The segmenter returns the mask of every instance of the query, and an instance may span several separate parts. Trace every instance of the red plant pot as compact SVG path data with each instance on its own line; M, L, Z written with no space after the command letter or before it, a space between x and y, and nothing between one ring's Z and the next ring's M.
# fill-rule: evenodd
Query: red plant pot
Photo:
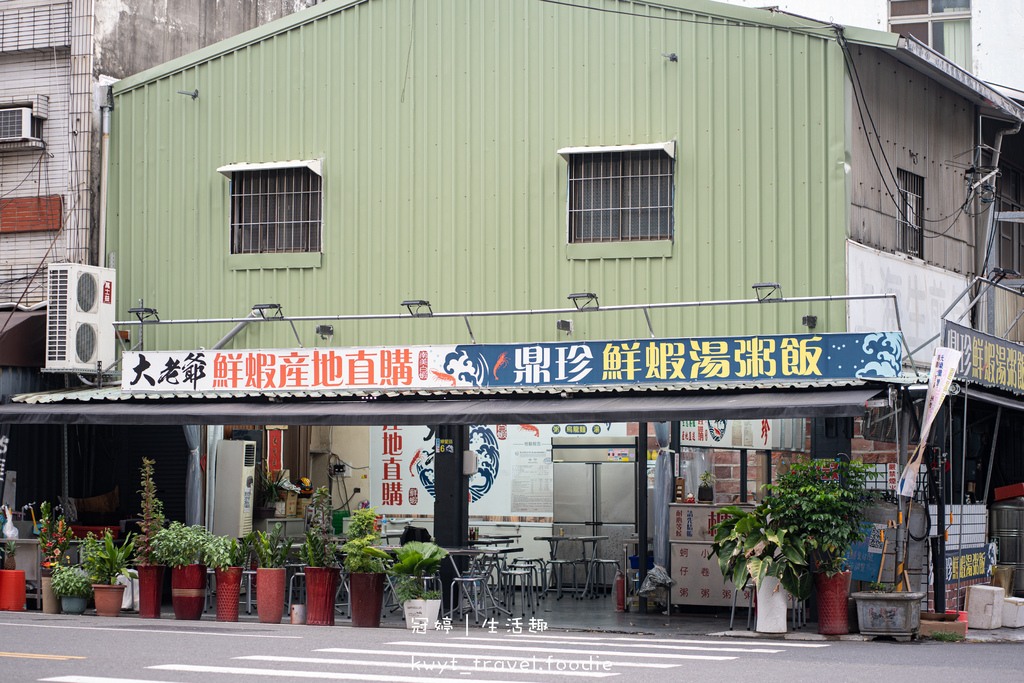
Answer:
M257 609L260 623L278 623L282 622L285 600L285 586L286 570L282 568L258 568L256 575Z
M216 620L226 622L237 622L239 615L239 590L243 571L241 567L230 567L228 568L215 570L217 599L216 604Z
M817 594L818 620L818 634L841 635L849 633L848 608L849 591L851 582L851 571L843 571L829 578L823 571L813 575Z
M157 619L161 617L162 592L165 566L160 565L138 565L137 569L139 584L139 617Z
M339 572L338 568L306 567L304 571L305 575L307 598L307 610L306 623L310 625L320 625L333 626L335 622L335 602Z
M207 569L205 565L196 564L172 568L171 578L172 582L172 603L176 620L199 620L205 607L206 595Z
M349 575L350 587L350 599L352 618L352 625L356 627L379 627L380 624L384 590L384 573L353 573Z
M21 570L0 570L0 610L17 611L25 611L26 587L25 572Z

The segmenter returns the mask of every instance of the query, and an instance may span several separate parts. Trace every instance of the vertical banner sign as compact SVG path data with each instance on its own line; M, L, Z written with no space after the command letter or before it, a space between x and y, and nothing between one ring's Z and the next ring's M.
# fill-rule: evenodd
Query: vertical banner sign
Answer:
M898 494L905 497L912 497L916 488L918 471L923 459L923 453L931 427L948 392L960 362L962 353L957 350L938 346L934 351L919 442L903 471L899 484Z
M282 447L283 435L283 430L275 429L267 430L267 440L268 446L267 450L268 460L268 470L272 472L283 469Z
M6 460L9 443L9 436L10 424L0 424L0 500L2 500L4 492L6 479Z

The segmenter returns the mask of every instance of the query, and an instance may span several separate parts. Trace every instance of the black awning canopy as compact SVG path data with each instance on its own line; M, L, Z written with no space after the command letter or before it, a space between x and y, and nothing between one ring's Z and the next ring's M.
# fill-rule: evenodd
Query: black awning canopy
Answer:
M851 389L773 390L733 392L717 390L690 392L685 395L668 394L526 398L454 398L442 399L378 398L370 400L329 400L297 399L261 400L232 398L214 399L148 399L89 401L68 400L51 403L12 403L0 406L0 423L45 424L151 424L155 425L198 424L381 425L542 424L586 421L603 422L649 422L703 419L743 419L821 417L850 417L862 415L867 402L882 390L877 387L860 387Z

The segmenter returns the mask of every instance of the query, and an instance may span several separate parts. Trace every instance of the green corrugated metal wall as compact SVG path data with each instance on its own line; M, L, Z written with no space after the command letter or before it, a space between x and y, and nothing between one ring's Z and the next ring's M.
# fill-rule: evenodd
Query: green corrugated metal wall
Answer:
M780 281L787 296L844 294L844 78L841 54L828 32L731 25L720 16L751 18L754 12L705 2L690 4L719 17L609 0L590 0L588 9L528 0L371 0L344 8L329 3L255 31L263 40L234 39L235 50L215 47L115 85L107 249L117 253L119 317L142 298L165 319L245 316L255 303L281 303L287 315L401 313L402 299L427 298L438 312L565 307L569 292L596 291L603 305L751 298L753 282ZM565 242L566 163L555 153L560 147L658 142L676 140L675 240L670 257L567 260ZM321 268L228 270L228 180L214 169L226 163L324 158L324 244ZM843 304L783 304L651 313L657 336L752 334L802 331L801 315L818 314L820 331L842 331L845 321ZM335 323L335 345L465 342L469 339L461 319ZM477 319L472 325L478 342L557 340L553 316ZM575 314L575 339L647 337L643 312ZM231 327L223 325L148 328L146 348L208 348ZM237 347L294 346L288 325L252 325L232 343ZM299 328L304 344L322 343L306 323ZM176 93L199 88L198 100ZM318 19L282 31L308 15ZM599 9L646 14L632 17Z

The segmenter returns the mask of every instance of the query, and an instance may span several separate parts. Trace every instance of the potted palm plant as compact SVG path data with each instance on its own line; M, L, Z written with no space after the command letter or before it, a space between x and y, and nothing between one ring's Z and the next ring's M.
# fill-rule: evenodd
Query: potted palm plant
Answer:
M272 477L270 473L262 466L258 470L258 475L260 486L260 492L259 504L254 511L255 518L273 518L275 515L275 508L284 490L283 471L279 472L276 478Z
M250 554L249 537L243 538L240 543L238 539L222 536L213 536L207 548L205 564L215 570L217 606L216 621L237 622L239 614L239 597L242 575Z
M818 616L818 633L838 635L849 633L848 609L851 573L846 567L846 558L852 546L863 540L867 532L867 509L875 503L875 494L865 486L871 469L862 463L831 460L793 462L769 489L774 500L774 518L779 526L804 540L817 594Z
M396 560L389 572L397 576L396 595L404 610L407 628L414 628L419 624L433 625L437 620L441 605L440 590L426 588L426 577L433 575L448 552L431 542L422 542L410 541L396 550Z
M312 625L335 625L335 600L339 572L338 551L337 544L332 540L333 532L331 502L330 495L326 487L321 487L314 493L311 505L310 527L305 534L305 540L300 549L300 557L305 565L305 576L307 596L307 612L306 623Z
M773 633L785 632L788 594L802 601L810 596L812 584L803 539L778 525L772 501L769 497L749 513L735 506L724 507L720 513L728 516L714 526L716 534L711 553L718 557L721 571L725 578L732 579L736 590L741 590L752 579L757 592L757 631Z
M134 541L129 533L123 544L119 546L114 543L111 532L107 528L101 540L89 533L83 543L81 550L84 568L91 578L97 612L98 616L116 617L120 613L125 585L117 583L118 577L123 574L131 578L136 578L135 572L128 569L128 565L133 552Z
M252 544L258 563L256 578L257 592L257 604L259 621L263 623L278 623L282 620L285 600L285 563L291 550L292 538L281 540L283 526L279 521L268 534L261 531L256 531L252 537Z
M341 548L345 555L344 565L349 575L349 587L353 627L378 627L380 623L384 589L385 562L390 560L390 555L372 546L379 543L380 536L374 507L356 511L351 518L348 531L350 540Z
M53 568L51 586L56 597L60 599L62 609L65 614L81 615L85 610L89 599L93 595L93 590L89 576L80 566L59 565Z
M164 527L165 520L161 501L156 497L156 485L153 477L154 471L154 460L143 458L143 465L140 469L141 477L141 515L140 530L136 537L136 551L135 560L139 581L139 618L160 618L164 575L165 566L156 560L153 542L157 535Z
M7 610L20 611L25 609L26 587L25 571L17 569L16 563L17 541L10 538L4 545L4 555L3 568L0 572L0 610Z
M185 526L179 522L173 522L170 526L157 532L151 542L152 550L150 557L151 561L171 567L171 587L172 603L176 620L197 620L201 617L206 598L207 568L204 563L211 536L204 526Z

